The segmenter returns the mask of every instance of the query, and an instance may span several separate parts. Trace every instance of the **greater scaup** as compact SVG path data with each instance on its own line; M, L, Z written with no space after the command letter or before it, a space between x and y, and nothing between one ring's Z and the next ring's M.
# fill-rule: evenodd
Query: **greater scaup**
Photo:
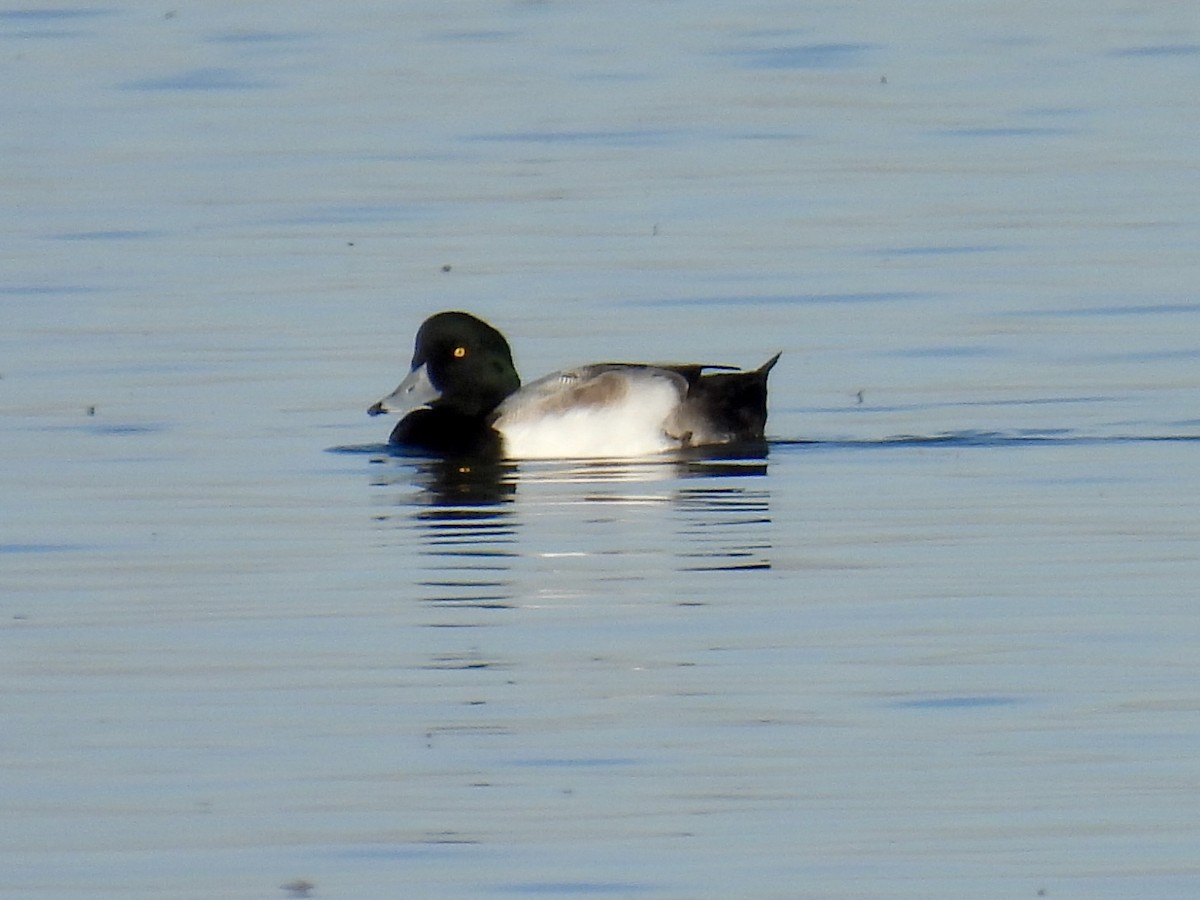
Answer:
M411 370L396 390L367 410L372 416L388 412L404 416L390 434L389 443L442 456L467 455L518 459L639 457L694 447L764 441L768 375L779 354L752 372L725 366L601 363L555 372L522 387L505 337L492 326L466 312L442 312L428 318L417 332Z

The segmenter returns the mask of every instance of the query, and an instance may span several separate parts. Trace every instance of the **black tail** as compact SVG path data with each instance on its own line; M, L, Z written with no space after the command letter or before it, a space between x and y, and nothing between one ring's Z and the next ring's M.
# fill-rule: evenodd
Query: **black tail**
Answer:
M718 438L719 442L763 441L767 416L767 382L769 373L782 354L777 353L759 368L748 372L721 372L703 375L691 381L686 404L688 417L695 421L704 423L703 429Z

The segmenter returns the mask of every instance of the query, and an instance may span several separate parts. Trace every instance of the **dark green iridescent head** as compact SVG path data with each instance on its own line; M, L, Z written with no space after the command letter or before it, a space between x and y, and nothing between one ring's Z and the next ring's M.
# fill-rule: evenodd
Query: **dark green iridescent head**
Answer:
M508 396L520 387L520 380L513 362L510 347L502 334L483 320L464 312L452 311L439 313L427 319L417 333L412 364L413 371L425 366L428 377L440 395L428 405L435 408L446 408L465 415L487 415Z

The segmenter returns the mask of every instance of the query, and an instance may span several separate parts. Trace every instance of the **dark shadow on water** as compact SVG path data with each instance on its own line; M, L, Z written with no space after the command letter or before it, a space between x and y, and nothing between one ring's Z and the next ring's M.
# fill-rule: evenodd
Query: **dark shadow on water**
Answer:
M645 761L635 757L546 757L544 758L522 758L511 760L507 764L514 767L541 769L584 769L626 767L640 765Z
M658 889L651 885L632 882L552 882L548 881L497 885L491 888L491 892L537 896L630 896L636 893L642 893Z
M225 67L200 67L158 77L134 80L118 85L121 90L136 92L194 92L249 91L275 86L272 82L248 76L239 70Z
M1012 706L1027 702L1024 698L1009 696L991 696L964 695L903 700L888 704L896 708L928 710L973 710Z
M832 438L828 439L776 439L769 442L773 451L785 451L795 449L892 449L918 447L940 448L993 448L1047 446L1097 446L1139 443L1185 443L1200 442L1200 434L1118 435L1082 435L1067 429L1000 432L969 430L928 435L899 435L876 439Z
M864 43L814 43L808 44L778 45L733 51L728 54L741 68L771 70L815 69L820 70L853 68L863 64L872 51L879 49L878 45Z
M25 542L21 543L0 543L0 556L9 554L20 555L30 554L34 555L75 552L95 549L94 545L63 543L46 543Z

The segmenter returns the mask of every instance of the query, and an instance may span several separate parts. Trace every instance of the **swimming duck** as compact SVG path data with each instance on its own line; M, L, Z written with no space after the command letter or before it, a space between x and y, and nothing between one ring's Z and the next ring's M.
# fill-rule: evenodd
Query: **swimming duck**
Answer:
M522 386L506 339L497 329L467 312L449 311L430 316L417 331L410 373L393 392L369 408L369 414L395 413L403 416L390 435L390 444L442 456L484 456L517 459L580 458L632 458L695 447L764 441L767 377L779 354L751 372L726 366L600 363L559 371Z

